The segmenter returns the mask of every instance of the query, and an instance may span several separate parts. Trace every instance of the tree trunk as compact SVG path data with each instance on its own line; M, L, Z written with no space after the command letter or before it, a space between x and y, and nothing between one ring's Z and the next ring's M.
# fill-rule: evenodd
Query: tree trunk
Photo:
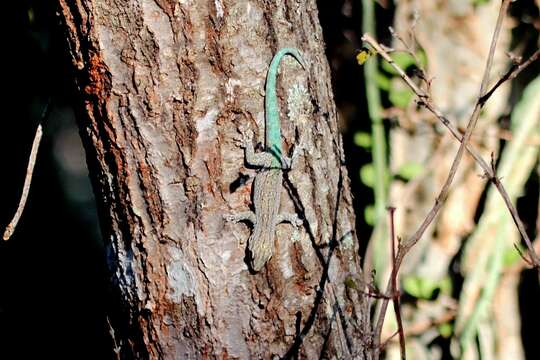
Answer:
M256 358L290 357L300 353L304 357L361 358L369 340L367 313L350 280L360 276L354 216L327 64L315 1L202 1L180 0L133 1L58 0L81 100L79 124L95 192L99 203L102 231L107 243L113 284L123 311L110 316L121 358ZM278 85L285 149L301 149L291 171L285 173L281 210L295 212L305 219L297 237L291 225L277 226L274 255L260 272L250 272L245 257L250 228L242 224L226 223L224 217L249 209L253 170L245 167L243 150L235 143L239 127L251 127L260 143L264 137L264 82L272 54L284 46L299 48L307 64L306 72L292 62L282 62Z

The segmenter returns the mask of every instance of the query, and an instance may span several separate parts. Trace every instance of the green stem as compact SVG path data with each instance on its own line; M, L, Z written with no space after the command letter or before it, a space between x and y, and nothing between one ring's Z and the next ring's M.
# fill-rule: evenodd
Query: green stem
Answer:
M369 116L371 121L372 135L373 140L372 145L372 153L373 163L376 181L374 185L375 211L375 226L374 235L371 240L375 242L373 258L373 265L379 275L384 271L384 266L380 262L387 258L384 254L386 254L387 249L385 218L385 209L387 200L389 173L386 157L387 148L383 121L381 114L382 107L381 102L380 92L377 85L378 65L377 58L374 57L364 64L364 69L367 103ZM362 0L363 10L363 32L375 35L375 2L372 0Z

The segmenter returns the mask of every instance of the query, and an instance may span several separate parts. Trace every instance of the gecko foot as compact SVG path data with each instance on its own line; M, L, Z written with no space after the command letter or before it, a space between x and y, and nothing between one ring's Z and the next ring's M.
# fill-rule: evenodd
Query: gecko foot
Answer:
M254 134L252 130L250 128L242 126L238 128L239 134L233 138L234 141L237 146L244 149L248 147L250 143L252 143Z

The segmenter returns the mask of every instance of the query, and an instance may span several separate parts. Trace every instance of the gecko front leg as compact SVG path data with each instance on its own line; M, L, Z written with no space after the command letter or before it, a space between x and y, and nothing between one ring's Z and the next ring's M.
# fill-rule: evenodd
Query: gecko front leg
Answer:
M246 162L249 166L258 168L267 169L275 168L282 170L291 170L292 162L296 157L296 151L292 158L288 157L276 150L271 149L259 152L255 152L253 144L253 131L248 128L241 128L239 129L241 136L235 140L238 146L244 149ZM273 164L275 159L280 164L276 167Z
M253 131L248 128L239 128L240 136L236 141L238 146L244 149L244 154L246 163L250 166L258 168L268 168L271 166L273 157L271 153L265 152L255 152L253 144Z
M225 217L226 221L233 222L237 223L238 222L246 221L253 225L253 223L254 225L256 220L255 213L251 211L247 211L243 212L241 212L241 213L228 215Z

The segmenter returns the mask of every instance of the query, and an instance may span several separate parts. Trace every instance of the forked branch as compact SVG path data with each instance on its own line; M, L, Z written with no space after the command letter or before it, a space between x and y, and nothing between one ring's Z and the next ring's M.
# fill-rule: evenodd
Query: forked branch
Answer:
M511 202L506 191L496 176L495 172L478 154L469 143L484 104L494 91L498 85L488 91L488 83L497 43L504 18L507 12L510 0L502 0L486 63L478 96L472 113L469 119L465 132L462 137L459 132L433 103L429 94L416 85L392 59L379 43L368 34L363 35L362 40L366 42L390 64L419 98L419 103L424 106L431 112L451 131L452 135L460 141L460 145L452 163L449 173L431 209L414 234L408 239L399 245L397 255L394 259L392 272L397 273L406 255L410 250L420 239L440 210L448 195L450 187L454 179L465 150L469 151L485 172L489 179L497 187L510 211L515 222L528 247L531 259L530 264L540 269L540 262L525 231L523 224L519 217L515 208ZM378 358L380 351L380 333L376 331L382 328L389 301L386 297L382 302L375 327L374 352L374 358ZM391 276L388 282L386 294L390 293L393 288L393 280ZM522 66L518 72L522 70L526 66Z
M419 104L425 107L440 120L443 124L457 140L461 142L460 151L463 146L471 155L483 170L486 176L493 184L501 195L528 249L530 259L525 259L529 265L540 269L540 259L536 253L522 221L506 190L496 175L496 170L483 159L469 142L470 135L465 142L467 132L462 136L459 130L442 113L434 104L430 95L425 91L414 83L412 79L396 64L382 46L368 34L364 34L362 40L366 42L392 66L411 89L419 97ZM486 84L483 83L480 94L475 105L475 109L469 121L469 126L474 118L478 119L479 113L484 104L501 84L516 77L520 72L540 57L540 50L538 50L526 60L511 67L507 73L500 78L490 90L486 91L487 78L484 78ZM433 220L434 216L430 217L437 206L437 201L426 219L431 219L424 228L423 226L426 222L425 220L419 229L404 245L410 249L419 239L429 224ZM499 14L498 25L496 31L497 37L500 30L500 24L502 20ZM493 58L492 52L494 43L492 40L492 46L489 57ZM501 11L505 6L506 0L501 7ZM441 199L442 190L437 200ZM453 166L450 172L452 173ZM458 156L460 152L458 149Z

